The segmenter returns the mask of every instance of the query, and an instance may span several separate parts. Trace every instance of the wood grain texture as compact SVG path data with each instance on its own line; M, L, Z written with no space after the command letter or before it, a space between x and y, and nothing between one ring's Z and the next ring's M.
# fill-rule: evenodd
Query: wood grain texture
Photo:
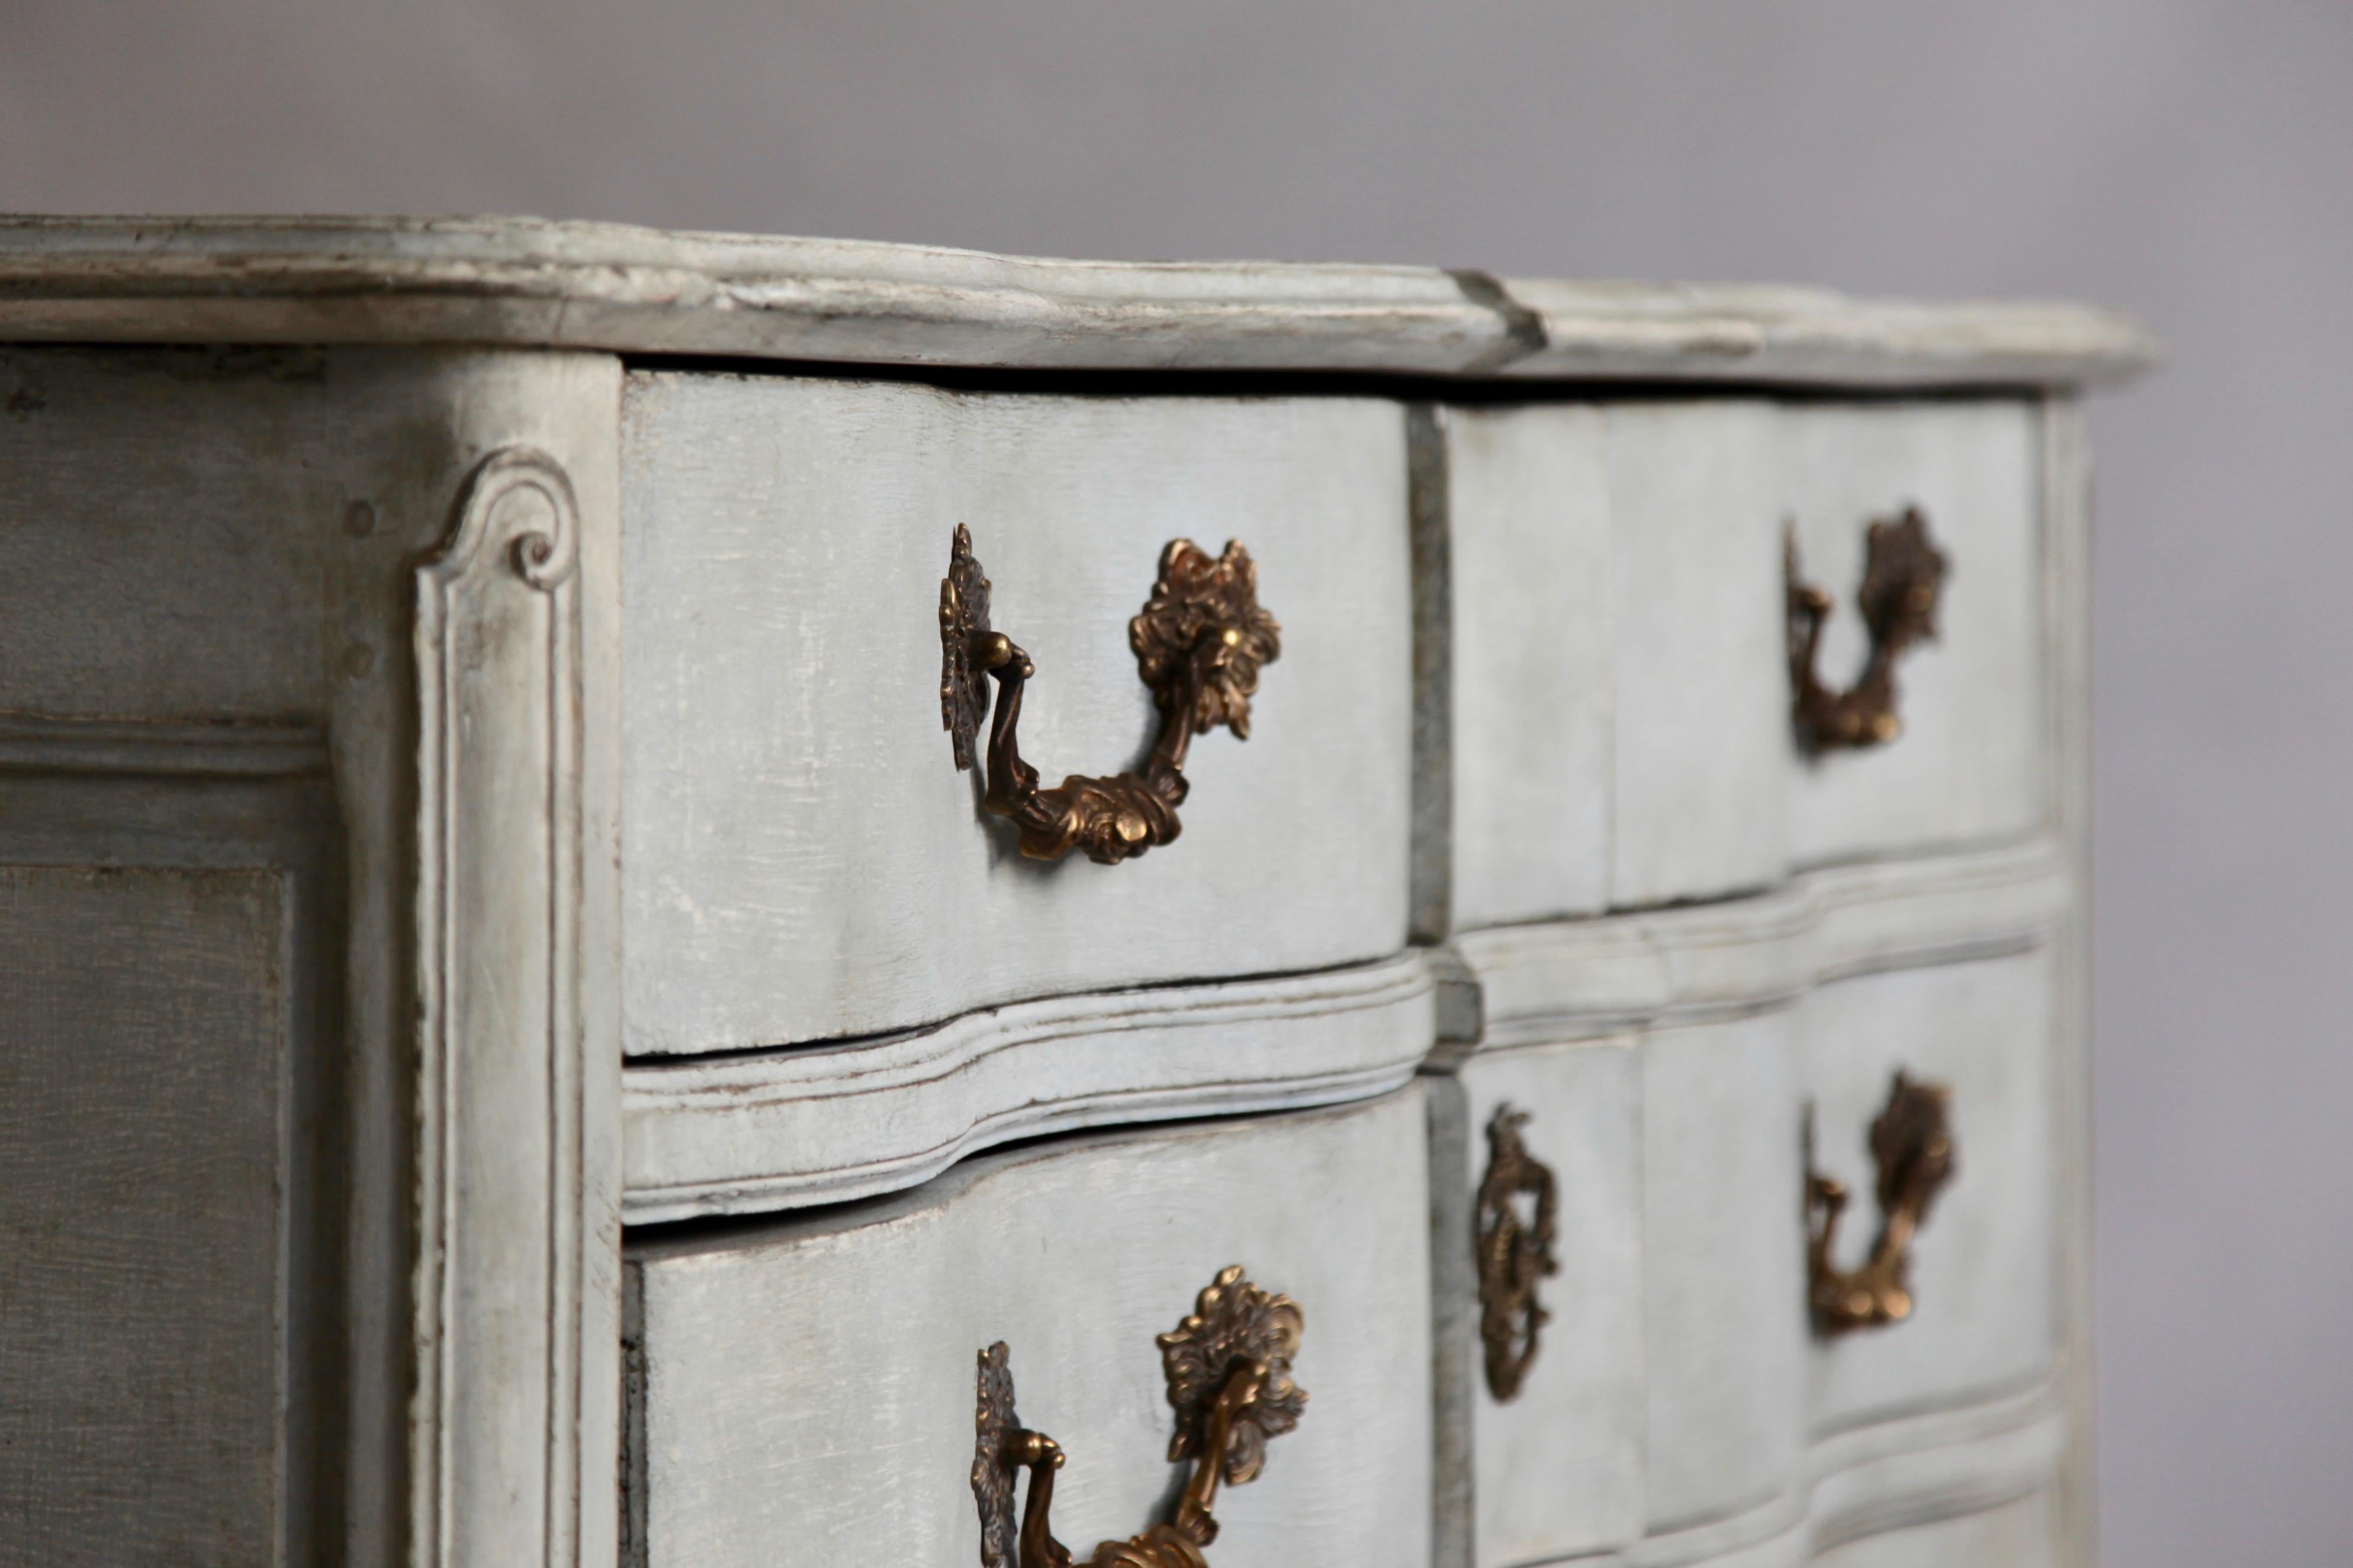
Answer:
M1138 1531L1170 1496L1180 1469L1167 1463L1168 1415L1154 1336L1173 1327L1220 1266L1243 1262L1253 1280L1298 1299L1307 1324L1295 1374L1311 1397L1301 1426L1272 1444L1261 1478L1219 1498L1217 1561L1243 1568L1332 1562L1392 1568L1426 1563L1430 1540L1429 1307L1422 1097L1410 1088L1366 1107L1118 1136L974 1160L933 1186L887 1201L758 1229L639 1246L630 1267L641 1297L648 1565L976 1563L978 1531L969 1489L976 1351L1007 1340L1024 1422L1058 1438L1070 1457L1055 1494L1057 1532L1081 1547Z
M962 394L913 385L641 373L630 377L625 438L625 1010L632 1055L754 1048L902 1029L1025 996L1355 963L1396 952L1406 938L1410 666L1404 421L1398 406L1369 399L1140 399ZM1193 747L1181 840L1128 865L1027 862L977 801L977 773L958 773L938 716L937 587L956 523L966 522L994 584L995 620L1037 662L1023 709L1022 748L1048 777L1130 767L1153 733L1153 709L1126 640L1168 539L1243 540L1258 561L1260 600L1283 622L1283 655L1265 670L1247 744L1219 731Z
M1432 976L1418 953L1374 965L1289 978L1113 992L1012 1004L924 1030L841 1046L630 1066L624 1075L625 1213L633 1224L803 1206L889 1192L929 1179L965 1154L1018 1139L1115 1123L1260 1111L1373 1097L1403 1084L1425 1056L1435 1029Z
M0 1525L10 1559L51 1565L158 1562L223 1565L282 1562L286 1544L288 1360L288 1192L294 979L289 972L289 878L267 869L0 866L0 1014L8 1020L8 1048L0 1054L0 1294L6 1323L0 1348Z
M1815 1160L1820 1171L1845 1181L1855 1200L1844 1227L1841 1262L1852 1266L1877 1222L1865 1136L1896 1068L1952 1087L1951 1123L1959 1162L1913 1247L1914 1314L1905 1323L1813 1341L1808 1407L1816 1432L2000 1393L2049 1377L2056 1348L2055 1190L2050 1087L2052 958L2046 948L2017 956L1862 977L1822 987L1801 1004L1804 1095L1816 1106Z
M0 224L0 337L27 340L503 344L898 364L1149 369L1260 368L1878 385L2061 385L2121 379L2152 362L2155 345L2142 328L2116 315L2069 306L1852 302L1816 290L1512 281L1426 269L1260 263L1113 263L1011 258L926 247L706 234L521 218L15 218Z

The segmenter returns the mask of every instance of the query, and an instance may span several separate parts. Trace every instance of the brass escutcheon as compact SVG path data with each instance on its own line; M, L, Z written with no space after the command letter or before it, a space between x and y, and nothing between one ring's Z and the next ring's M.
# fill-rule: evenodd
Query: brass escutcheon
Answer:
M1870 522L1866 534L1866 565L1855 600L1870 636L1870 653L1859 680L1841 693L1826 686L1816 671L1819 641L1832 604L1830 595L1802 579L1794 523L1785 532L1785 588L1793 719L1798 745L1810 755L1838 748L1865 748L1893 741L1902 731L1894 672L1896 663L1915 644L1937 635L1936 611L1948 561L1929 537L1926 515L1915 505L1896 517Z
M990 625L990 584L973 554L969 529L960 523L955 530L948 574L942 581L938 618L943 643L942 712L959 770L972 768L980 719L989 712L988 682L997 684L987 757L986 810L1016 823L1023 854L1051 861L1078 846L1098 863L1116 863L1175 840L1182 830L1176 810L1189 790L1182 770L1192 737L1223 725L1246 740L1260 670L1280 655L1280 625L1256 603L1256 567L1246 548L1231 540L1216 558L1187 539L1174 540L1164 548L1151 598L1129 625L1129 644L1159 713L1159 730L1143 770L1107 777L1068 776L1055 789L1040 789L1039 774L1019 755L1017 733L1024 685L1036 672L1026 652Z
M1882 1217L1880 1230L1866 1262L1853 1271L1841 1271L1831 1260L1837 1234L1849 1197L1844 1182L1817 1173L1813 1158L1813 1113L1809 1105L1805 1123L1805 1210L1808 1230L1809 1300L1815 1329L1826 1337L1904 1321L1915 1308L1908 1277L1911 1245L1936 1197L1957 1170L1957 1150L1948 1126L1949 1087L1913 1080L1899 1069L1894 1077L1887 1104L1870 1128L1869 1147L1877 1169L1876 1196Z
M1174 1330L1156 1336L1176 1426L1167 1454L1171 1464L1191 1459L1194 1470L1171 1518L1124 1542L1102 1542L1087 1562L1087 1568L1208 1568L1202 1552L1219 1534L1212 1510L1219 1485L1245 1485L1261 1474L1268 1441L1296 1427L1308 1396L1292 1379L1291 1363L1301 1340L1304 1317L1295 1302L1250 1284L1240 1265L1223 1269ZM1020 1426L1008 1348L1001 1340L978 1355L976 1453L970 1478L980 1517L982 1568L1071 1568L1073 1556L1053 1535L1050 1518L1055 1477L1066 1457L1053 1438ZM1028 1496L1018 1533L1013 1520L1017 1473L1029 1471Z
M1516 1398L1539 1351L1541 1331L1551 1317L1536 1298L1539 1280L1558 1272L1553 1248L1556 1220L1556 1186L1552 1170L1527 1151L1520 1133L1531 1116L1506 1104L1499 1107L1486 1128L1492 1157L1478 1192L1474 1242L1479 1279L1485 1378L1493 1397L1505 1404ZM1530 1199L1533 1212L1524 1221L1514 1200Z

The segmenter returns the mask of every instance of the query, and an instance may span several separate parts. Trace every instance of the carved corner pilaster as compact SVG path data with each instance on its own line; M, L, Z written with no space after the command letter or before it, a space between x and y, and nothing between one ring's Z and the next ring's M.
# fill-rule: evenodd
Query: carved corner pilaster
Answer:
M486 1563L574 1567L604 1556L595 1508L612 1512L612 1464L596 1432L605 1405L596 1383L617 1353L617 1213L609 1174L593 1167L609 1103L601 1076L618 1073L590 1025L585 990L584 880L591 827L584 808L583 511L565 466L537 449L510 445L481 460L466 482L449 541L417 568L418 1003L417 1367L411 1425L412 1563L439 1568Z

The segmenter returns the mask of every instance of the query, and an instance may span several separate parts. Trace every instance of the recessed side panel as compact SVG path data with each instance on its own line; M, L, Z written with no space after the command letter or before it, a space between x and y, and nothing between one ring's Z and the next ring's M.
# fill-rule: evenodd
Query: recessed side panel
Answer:
M266 1563L282 1560L290 1489L289 1375L290 1081L298 986L290 972L291 878L263 867L0 866L0 1014L8 1027L0 1065L0 1289L6 1326L0 1343L0 1504L9 1558L30 1563Z

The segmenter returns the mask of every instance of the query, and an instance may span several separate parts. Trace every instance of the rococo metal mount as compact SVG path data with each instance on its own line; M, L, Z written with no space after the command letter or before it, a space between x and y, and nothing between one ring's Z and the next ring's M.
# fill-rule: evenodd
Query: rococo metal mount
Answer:
M1036 672L1028 654L990 624L990 584L974 554L968 527L956 525L948 571L941 585L939 618L943 645L942 712L959 770L972 768L980 723L989 711L988 682L997 683L987 747L985 807L1018 826L1023 854L1053 861L1077 846L1100 863L1116 863L1176 840L1182 829L1176 814L1189 789L1182 770L1193 736L1223 725L1246 740L1260 670L1280 655L1280 625L1256 603L1256 565L1240 543L1229 541L1216 558L1187 538L1172 541L1164 548L1151 598L1128 627L1131 649L1160 715L1159 731L1143 770L1107 777L1069 776L1054 789L1039 789L1039 774L1020 758L1017 732L1025 684Z
M1292 1380L1291 1364L1301 1342L1304 1317L1295 1301L1250 1283L1240 1265L1222 1269L1175 1330L1157 1336L1176 1429L1166 1456L1172 1464L1190 1460L1194 1469L1171 1518L1124 1542L1103 1541L1086 1562L1086 1568L1208 1568L1202 1551L1217 1540L1218 1524L1212 1511L1220 1483L1239 1486L1255 1479L1263 1467L1268 1441L1296 1427L1309 1396ZM1008 1345L1000 1341L979 1352L976 1388L976 1438L971 1482L980 1517L982 1568L1072 1568L1073 1555L1052 1533L1050 1516L1055 1478L1066 1456L1052 1437L1022 1427L1018 1415ZM1029 1471L1028 1496L1017 1537L1013 1520L1017 1474Z

